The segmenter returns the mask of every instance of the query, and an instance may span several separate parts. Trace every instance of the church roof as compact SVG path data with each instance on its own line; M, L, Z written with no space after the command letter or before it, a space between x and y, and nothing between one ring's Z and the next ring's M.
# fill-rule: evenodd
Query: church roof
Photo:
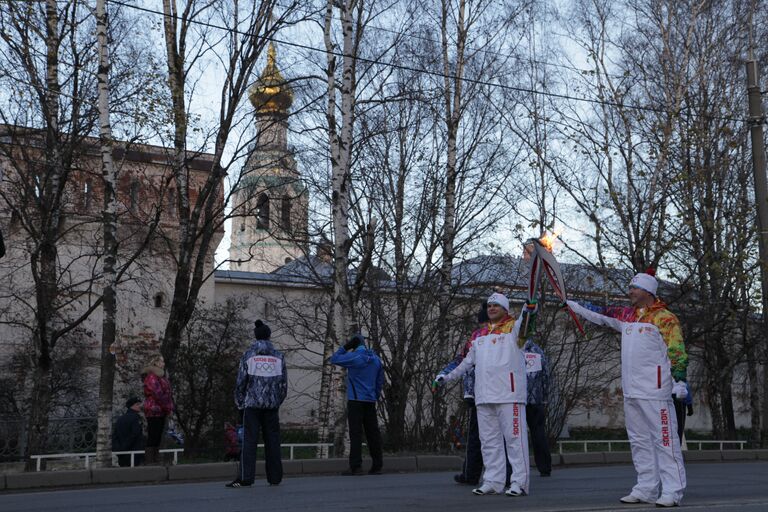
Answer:
M249 99L258 112L286 112L291 106L293 102L293 91L279 70L276 63L276 49L273 43L270 43L268 48L267 57L267 63L259 78L251 87L249 91Z

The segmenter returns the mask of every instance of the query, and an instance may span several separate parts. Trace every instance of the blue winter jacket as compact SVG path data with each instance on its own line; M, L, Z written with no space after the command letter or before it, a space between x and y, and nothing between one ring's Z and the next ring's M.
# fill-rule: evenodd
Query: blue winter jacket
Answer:
M241 358L234 395L236 405L238 409L248 408L271 409L278 409L285 399L287 394L287 376L286 365L283 354L275 349L269 340L255 340Z
M347 376L347 392L348 400L368 402L376 402L380 395L384 381L384 374L381 360L372 350L360 345L354 350L348 352L342 347L329 358L331 363L348 369Z

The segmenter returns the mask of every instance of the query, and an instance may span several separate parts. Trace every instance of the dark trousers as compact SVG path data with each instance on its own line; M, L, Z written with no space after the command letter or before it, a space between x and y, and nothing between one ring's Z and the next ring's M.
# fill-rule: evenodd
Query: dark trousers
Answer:
M369 452L372 459L372 470L380 470L383 465L382 440L378 425L375 403L349 400L348 405L348 419L350 442L350 450L349 461L350 469L356 469L362 467L362 436L364 429Z
M264 438L265 466L267 481L271 484L279 484L283 476L283 471L281 457L281 449L280 430L278 409L245 408L243 415L243 444L240 459L240 479L245 482L254 482L255 476L256 454L260 429Z
M160 446L165 423L165 415L160 417L150 417L146 418L147 422L147 436L146 447L151 448L155 448Z
M677 428L679 440L682 446L682 439L684 431L686 419L686 407L683 401L676 400L673 400L676 415L677 423Z
M118 462L119 467L130 467L130 463L131 455L125 454L123 455L117 455ZM138 466L143 464L144 458L144 454L134 454L134 466Z
M479 481L483 468L483 462L479 432L476 406L473 401L466 399L465 400L469 406L469 425L467 435L467 440L466 453L463 468L463 475L467 481Z
M531 440L531 444L534 454L534 458L537 469L542 474L547 474L551 473L551 455L546 430L546 422L547 414L545 405L530 404L526 406L526 418Z

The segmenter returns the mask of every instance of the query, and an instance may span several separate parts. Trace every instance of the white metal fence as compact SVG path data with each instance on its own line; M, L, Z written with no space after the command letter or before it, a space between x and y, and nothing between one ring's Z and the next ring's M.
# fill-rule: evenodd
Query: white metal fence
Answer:
M589 448L592 445L607 445L607 452L620 451L629 451L629 440L560 440L557 441L558 447L558 453L564 454L563 447L571 445L583 448L578 453L585 453L590 451ZM738 450L743 450L747 441L739 440L690 440L684 439L689 451L692 445L697 445L697 450L701 450L703 445L718 445L721 451L725 445L731 445L738 446ZM618 450L614 449L618 445L624 449Z

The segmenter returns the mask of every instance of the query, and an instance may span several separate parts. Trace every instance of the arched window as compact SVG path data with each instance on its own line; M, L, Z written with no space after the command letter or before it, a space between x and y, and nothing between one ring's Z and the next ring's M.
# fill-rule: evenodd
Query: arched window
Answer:
M164 296L162 292L160 292L154 295L154 307L157 308L162 308L163 306L164 300Z
M269 229L270 225L270 203L269 198L266 193L262 193L259 197L257 201L257 210L256 214L257 220L257 229Z
M290 197L284 196L281 202L281 228L286 232L290 232L291 228L291 208L292 206Z

